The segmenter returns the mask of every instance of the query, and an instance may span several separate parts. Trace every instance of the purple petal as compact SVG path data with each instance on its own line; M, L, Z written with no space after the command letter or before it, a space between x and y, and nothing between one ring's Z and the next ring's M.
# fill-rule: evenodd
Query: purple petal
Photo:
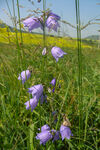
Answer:
M31 74L29 70L25 70L27 71L22 71L18 78L18 80L22 80L22 84L24 84L24 82L30 78Z
M29 27L28 28L31 33L32 30L40 27L42 30L42 25L39 20L39 18L29 18L23 21L25 27Z
M43 92L43 88L42 84L37 84L39 85L35 85L30 88L27 88L30 90L28 91L31 95L32 93L33 98L35 96L40 97L41 96Z
M31 111L33 111L37 105L38 103L38 99L35 97L31 99L25 103L24 103L26 106L27 111L29 109L30 109L31 106Z
M42 52L42 55L46 55L46 48L44 48Z
M70 135L71 137L72 135L70 128L66 126L61 125L60 130L61 136L63 141L65 138L70 139Z
M55 19L60 20L61 17L56 14L55 14L51 12L50 11L49 16L51 16L55 18Z
M56 83L56 79L54 77L53 80L49 83L52 84L54 87Z
M45 131L46 130L50 130L50 128L47 124L41 127L41 132Z
M51 29L57 32L57 28L61 26L59 24L57 20L57 18L56 20L53 16L49 16L46 21L46 25L49 30L51 30Z
M44 144L51 139L52 139L52 133L51 135L50 131L46 130L42 132L37 134L36 139L40 140L40 144Z
M63 52L61 48L57 47L53 47L51 50L51 53L54 58L55 58L56 62L58 62L58 60L60 57L64 57L62 56L68 54L64 52Z

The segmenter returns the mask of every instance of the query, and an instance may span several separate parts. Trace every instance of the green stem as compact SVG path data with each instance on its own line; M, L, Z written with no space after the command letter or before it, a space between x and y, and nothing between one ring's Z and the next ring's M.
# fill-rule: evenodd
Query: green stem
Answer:
M45 19L46 15L45 17L46 5L46 0L43 0L43 13L44 11L43 18L43 23L44 21L43 26L43 47L47 46L46 45L46 35L45 37L46 33L45 27L46 17Z
M16 22L15 9L15 5L14 0L12 0L13 8L14 21L13 19L14 22L13 22L15 29L16 38L16 42L18 53L17 61L18 61L19 67L20 69L20 63L21 65L20 58L21 54L20 53L21 50L19 46L18 37L17 26Z
M19 0L17 0L17 4L18 14L19 24L20 30L21 42L23 45L23 41L21 28L20 15L19 4Z
M22 64L22 65L25 64L26 64L24 58L23 43L23 40L21 27L20 16L19 4L19 0L17 0L17 4L18 14L19 25L20 31L21 42L21 46L20 44L22 50L21 53L21 63L22 61L23 60L24 60Z
M79 4L79 0L75 0L76 10L76 17L77 31L77 40L78 54L78 67L79 73L78 78L78 82L79 92L78 90L79 94L79 100L78 98L79 109L79 142L80 144L81 130L83 125L82 124L82 119L83 121L82 116L83 116L82 113L82 108L83 104L82 99L82 57L81 42L81 34L80 19L80 13Z

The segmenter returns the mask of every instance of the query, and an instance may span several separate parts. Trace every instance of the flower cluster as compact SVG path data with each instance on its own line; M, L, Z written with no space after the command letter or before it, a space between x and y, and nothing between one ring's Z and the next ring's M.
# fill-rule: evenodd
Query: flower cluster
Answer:
M41 132L39 133L37 133L36 139L41 141L39 143L45 145L46 142L52 139L53 142L60 139L60 135L63 141L65 138L70 139L71 136L73 136L69 127L70 125L70 121L69 123L67 118L60 127L59 131L53 130L55 129L50 129L50 128L47 124L41 127ZM53 29L51 30L57 31L58 26L59 28L59 23L57 22L61 19L60 18L59 16L55 14L50 11L50 12L47 13L47 17L45 22L43 21L43 17L42 16L39 18L29 18L23 21L25 27L29 27L28 28L30 32L34 29L39 28L43 29L45 23L46 27L50 30ZM25 102L25 105L27 110L31 108L31 111L33 111L36 107L38 105L39 99L41 104L43 104L44 100L46 102L47 95L46 97L43 92L43 85L41 84L37 84L39 85L35 85L29 88L28 89L28 93L31 94L32 98L29 101ZM67 54L60 48L56 46L51 49L51 53L57 63L59 59L60 58ZM18 80L21 80L22 82L23 85L27 79L28 80L30 78L31 74L30 70L25 70L27 71L22 71L18 78ZM52 91L54 94L55 90L56 82L56 78L53 78L51 82L49 83L51 86ZM46 47L45 47L42 52L42 55L44 55L48 52L46 52ZM57 122L57 116L55 122L56 124ZM55 113L54 111L53 116ZM67 120L67 124L66 122Z
M31 74L32 73L28 70L24 71L22 71L18 78L18 80L22 80L22 84L24 84L26 80L28 80L30 78Z
M57 28L61 26L59 25L58 21L60 20L60 16L59 16L55 14L50 11L45 14L47 14L46 17L46 21L44 22L43 16L42 16L38 18L34 17L35 18L31 17L33 18L29 18L23 21L24 27L28 27L29 32L30 32L34 29L41 28L43 30L44 25L50 30L48 31L53 30L57 32Z
M63 141L65 138L70 139L70 136L74 136L73 135L71 132L70 128L62 125L61 124L60 131L57 131L53 129L51 131L50 128L47 124L41 127L41 132L37 134L36 139L39 140L40 140L40 144L46 145L45 144L45 143L52 139L53 141L53 142L60 139L60 133Z
M31 95L32 93L32 99L31 99L25 103L27 111L31 106L31 111L33 111L37 105L40 98L41 98L41 101L43 101L43 88L42 84L38 84L40 85L35 85L28 89L30 90L28 91Z

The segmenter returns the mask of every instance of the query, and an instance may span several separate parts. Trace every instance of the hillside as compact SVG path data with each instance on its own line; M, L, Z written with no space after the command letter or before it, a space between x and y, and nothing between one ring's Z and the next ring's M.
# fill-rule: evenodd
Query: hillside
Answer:
M92 35L85 38L86 39L95 40L99 40L100 38L100 36L98 35Z

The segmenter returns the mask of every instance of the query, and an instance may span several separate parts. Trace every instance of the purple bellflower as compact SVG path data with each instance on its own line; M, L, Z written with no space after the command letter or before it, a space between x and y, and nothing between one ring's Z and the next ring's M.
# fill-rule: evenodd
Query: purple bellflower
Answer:
M43 57L45 54L46 56L47 51L46 53L46 48L44 48L42 52Z
M36 137L37 140L40 140L40 144L46 145L44 144L51 139L52 139L52 134L50 132L50 128L47 124L41 127L41 133L38 133Z
M58 24L58 20L60 20L60 16L57 15L51 12L50 11L49 16L46 21L46 26L50 31L52 29L57 32L57 28L60 27L59 22Z
M53 79L52 80L50 83L53 87L52 91L54 94L56 82L56 79L55 78Z
M31 99L25 103L26 107L27 110L31 108L31 112L34 110L38 103L39 99L35 96L35 97Z
M70 139L70 136L74 136L73 135L71 132L70 128L66 126L62 125L61 125L60 129L60 133L63 141L65 138Z
M53 80L49 83L54 86L55 86L56 82L56 79L54 77Z
M26 80L28 80L30 78L31 74L29 70L25 70L27 71L22 71L18 78L18 80L22 80L22 84L24 84Z
M36 139L39 140L40 140L40 144L46 145L44 144L51 139L52 139L52 135L49 130L45 130L42 132L37 134Z
M56 32L57 32L57 28L61 26L59 25L58 21L51 16L49 16L46 22L46 27L50 30L48 31L53 30Z
M59 139L59 131L53 130L50 131L50 128L47 124L41 127L41 133L38 133L36 137L36 139L40 140L40 144L46 145L45 144L46 142L53 138L53 142L54 141Z
M37 105L39 100L43 94L43 88L42 84L38 84L40 85L35 85L30 88L29 89L28 93L29 91L30 95L31 93L33 98L28 101L25 103L27 111L31 106L31 111L33 111Z
M62 58L64 54L65 55L68 53L66 53L60 48L55 46L55 47L52 48L51 51L52 56L55 58L56 62L58 62L59 58Z
M39 28L39 26L42 30L42 24L41 26L40 18L29 18L23 21L24 27L28 27L30 33L33 29Z
M35 85L27 89L29 89L28 93L29 91L30 95L31 93L33 97L36 96L38 96L40 99L40 95L41 97L43 93L43 88L42 84L37 84L39 85Z

